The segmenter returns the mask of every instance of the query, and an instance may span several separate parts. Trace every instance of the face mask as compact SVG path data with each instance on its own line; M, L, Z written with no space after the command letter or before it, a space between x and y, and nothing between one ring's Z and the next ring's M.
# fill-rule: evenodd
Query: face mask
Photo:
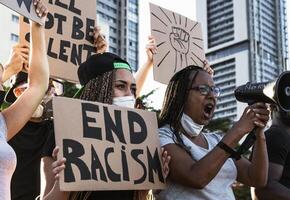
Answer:
M135 107L135 102L136 100L134 96L126 96L122 97L114 97L113 99L113 103L111 104L124 107L133 108Z
M190 137L194 137L200 134L204 126L202 125L200 125L194 122L189 116L184 113L183 114L181 120L181 124L183 128Z
M44 108L41 104L39 105L38 106L34 113L33 112L32 118L38 118L42 117L44 109Z

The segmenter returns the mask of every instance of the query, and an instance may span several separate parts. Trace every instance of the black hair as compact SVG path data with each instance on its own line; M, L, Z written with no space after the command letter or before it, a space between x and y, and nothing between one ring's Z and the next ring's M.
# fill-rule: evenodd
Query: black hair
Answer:
M205 71L201 68L196 66L189 66L175 74L170 81L167 87L163 104L159 117L158 122L159 128L167 124L169 125L171 129L174 133L176 137L176 144L187 150L187 149L182 140L180 134L182 127L180 122L184 109L185 103L188 97L189 88L194 82L197 76L200 71Z

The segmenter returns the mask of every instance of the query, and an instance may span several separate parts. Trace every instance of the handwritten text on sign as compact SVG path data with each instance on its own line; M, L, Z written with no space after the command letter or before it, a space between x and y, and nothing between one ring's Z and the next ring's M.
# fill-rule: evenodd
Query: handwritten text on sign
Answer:
M96 11L96 0L87 0L85 4L82 0L68 0L64 1L56 0L54 1L50 0L46 0L49 9L49 13L45 24L47 47L47 53L49 60L51 76L74 82L78 82L77 71L79 65L95 52L95 49L92 44L93 38L89 33L92 32L95 25ZM27 19L22 19L20 25L20 35L21 41L29 41L29 27Z
M98 103L94 103L72 99L58 97L54 99L54 114L56 141L57 145L62 148L62 156L66 158L66 166L64 174L61 178L61 189L67 191L94 190L159 189L164 188L164 181L159 153L160 145L157 130L156 114L149 112L140 110L130 109Z

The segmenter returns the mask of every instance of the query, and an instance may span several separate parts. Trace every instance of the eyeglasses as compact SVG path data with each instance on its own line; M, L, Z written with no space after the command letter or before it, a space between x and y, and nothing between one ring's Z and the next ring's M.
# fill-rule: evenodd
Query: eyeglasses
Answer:
M208 96L211 91L215 97L218 97L220 94L220 88L215 86L201 85L197 85L199 86L194 86L188 89L191 89L199 91L201 94L206 96L207 94Z
M64 84L60 81L54 79L50 79L50 81L48 91L52 89L52 88L54 89L54 93L58 96L63 95L64 91Z
M63 95L64 93L64 84L60 81L54 79L50 79L48 88L46 92L47 93L51 91L52 90L54 91L52 92L58 96ZM28 83L24 83L24 84L17 86L17 88L22 89L22 88L25 89L28 87Z

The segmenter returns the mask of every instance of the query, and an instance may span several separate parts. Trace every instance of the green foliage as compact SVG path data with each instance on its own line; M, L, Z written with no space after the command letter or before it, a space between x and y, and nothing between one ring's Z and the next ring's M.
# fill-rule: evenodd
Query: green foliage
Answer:
M70 97L70 98L74 96L75 93L79 90L76 85L76 84L69 82L65 82L63 83L64 85L64 95L62 96L66 97Z
M149 97L157 91L157 88L156 88L152 90L148 93L141 96L137 98L136 103L137 104L137 108L147 110L149 111L156 112L157 116L160 112L160 109L157 109L150 105L150 104L154 103L153 102L149 100Z
M236 183L234 187L233 188L234 193L236 200L251 200L250 187L244 185L240 183Z
M230 119L226 118L219 118L217 119L211 120L209 124L205 127L205 129L210 131L210 132L214 131L218 131L219 130L223 132L224 133L225 133L229 130L233 123Z

